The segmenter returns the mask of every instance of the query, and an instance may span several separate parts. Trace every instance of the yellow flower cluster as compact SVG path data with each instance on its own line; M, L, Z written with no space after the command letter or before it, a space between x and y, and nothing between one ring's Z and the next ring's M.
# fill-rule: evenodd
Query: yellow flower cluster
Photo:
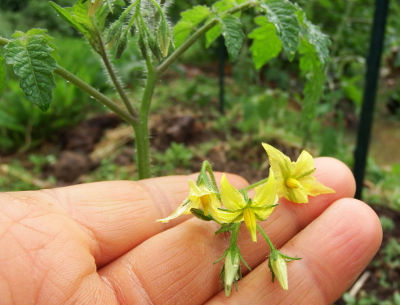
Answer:
M184 201L171 215L166 218L157 220L165 223L183 214L189 214L192 209L196 209L203 208L205 216L209 216L214 220L221 224L228 223L238 223L244 221L253 241L257 241L256 233L257 227L257 220L264 221L273 211L278 202L278 198L283 197L295 203L308 203L308 196L335 192L333 190L319 183L313 175L315 168L312 156L308 152L303 151L296 162L293 162L281 152L270 145L263 143L263 146L269 157L271 167L268 181L260 186L256 187L256 193L253 199L248 198L246 192L237 190L233 185L231 185L224 174L222 177L220 185L220 193L202 179L196 183L189 179L189 195Z

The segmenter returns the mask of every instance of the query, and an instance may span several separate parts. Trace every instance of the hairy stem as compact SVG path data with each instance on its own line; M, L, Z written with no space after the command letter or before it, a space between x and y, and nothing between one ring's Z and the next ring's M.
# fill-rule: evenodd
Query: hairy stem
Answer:
M159 77L159 75L154 69L151 59L146 59L147 70L147 79L145 88L143 93L140 110L139 111L139 120L132 125L134 127L137 158L137 162L139 179L151 178L150 142L148 121L150 109L151 102L154 91L155 86Z
M271 251L276 249L275 248L273 244L272 243L272 242L261 227L257 222L257 227L258 231L262 234L264 238L267 242L269 246Z
M138 116L124 90L120 82L110 61L102 38L100 33L98 31L98 38L100 42L100 55L103 61L111 79L116 89L124 104L128 111L133 117L137 118Z
M54 71L57 75L61 76L72 84L79 88L101 103L107 107L131 125L135 123L138 119L134 117L116 104L110 99L88 84L73 74L65 69L61 67L57 67Z

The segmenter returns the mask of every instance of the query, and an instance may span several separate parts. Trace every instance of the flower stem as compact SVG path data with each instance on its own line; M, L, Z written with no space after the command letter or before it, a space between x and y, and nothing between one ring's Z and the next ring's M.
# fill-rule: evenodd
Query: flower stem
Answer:
M241 190L245 190L246 191L254 188L267 182L268 180L268 178L266 178L264 179L259 181L255 183L241 189Z
M258 230L262 235L267 242L269 246L271 251L276 250L270 239L266 234L259 224L257 222L257 228Z

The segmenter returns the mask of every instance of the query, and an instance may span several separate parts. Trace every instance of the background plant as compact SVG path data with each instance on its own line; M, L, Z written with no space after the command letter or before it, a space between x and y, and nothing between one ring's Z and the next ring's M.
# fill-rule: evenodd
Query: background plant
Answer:
M53 71L66 79L101 102L119 115L133 127L135 133L139 178L150 177L150 159L148 121L151 100L157 81L162 73L169 67L197 40L205 34L207 47L219 36L223 34L230 59L234 60L239 53L244 36L241 21L236 14L254 7L264 16L256 16L253 21L259 26L248 35L254 40L251 49L256 68L260 68L271 59L275 57L283 50L289 60L293 60L297 49L301 55L299 62L301 71L306 78L303 118L303 123L315 117L315 105L322 94L324 79L324 70L328 57L327 47L328 39L313 25L308 21L300 8L287 1L230 1L224 0L216 2L211 8L206 6L197 6L182 13L182 18L172 30L166 15L169 2L145 1L136 0L130 3L116 20L107 29L105 20L112 9L111 2L103 3L99 1L87 3L81 0L71 7L63 8L54 3L50 3L61 18L81 32L102 60L110 78L124 105L126 110L66 70L58 66L52 55L52 49L49 45L50 39L43 30L31 30L26 33L16 32L11 41L3 39L1 44L6 45L6 62L14 66L14 70L20 79L20 85L26 96L45 112L50 107L52 92L56 85L52 76ZM106 48L114 48L116 58L120 58L128 45L129 34L137 34L137 43L146 64L147 78L139 108L134 108L117 75ZM168 57L170 46L175 39L176 48ZM31 66L33 60L36 65Z

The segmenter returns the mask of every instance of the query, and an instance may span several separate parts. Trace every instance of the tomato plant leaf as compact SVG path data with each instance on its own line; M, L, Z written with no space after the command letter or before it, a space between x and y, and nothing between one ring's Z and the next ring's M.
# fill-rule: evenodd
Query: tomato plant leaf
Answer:
M7 63L13 65L14 71L19 78L21 88L29 100L36 104L42 111L46 111L49 107L52 100L52 91L56 86L52 71L58 66L55 60L51 55L53 49L48 46L48 38L44 35L40 35L38 31L35 29L27 32L26 34L22 32L16 32L13 36L15 39L8 43L5 48L6 48L5 58Z
M244 35L242 28L242 24L239 18L232 15L226 15L222 20L222 34L225 39L225 43L230 59L233 60L236 58L242 46Z
M98 45L100 43L94 26L91 19L88 15L88 9L86 4L84 0L79 0L76 4L71 7L67 7L63 8L59 6L50 0L50 4L60 17L76 29L87 38L89 42L96 51L96 52L100 52Z
M313 45L318 57L320 62L322 63L323 67L325 67L327 62L329 59L329 52L328 47L331 43L330 39L326 34L322 33L320 29L309 21L306 17L304 12L300 8L298 14L300 23L302 27L301 34L309 43Z
M182 44L190 33L195 30L197 25L204 21L206 18L210 16L211 12L210 8L206 6L196 6L191 9L185 11L181 13L181 18L174 28L175 44L177 47Z
M303 126L307 126L314 118L316 113L316 105L323 94L323 90L326 77L322 63L319 59L318 54L315 47L308 41L302 38L299 45L299 53L301 54L300 61L300 68L302 72L306 79L306 83L304 89L304 97L302 105L302 119L301 121Z
M276 33L276 29L274 25L267 20L264 16L257 16L254 20L259 27L253 30L248 36L249 38L253 39L252 46L251 44L250 51L252 52L252 56L256 69L259 69L265 64L272 58L276 57L280 52L282 48L282 42L278 37Z
M265 9L267 19L274 24L276 28L276 32L278 36L282 42L283 48L289 60L292 61L297 50L299 41L299 36L300 26L299 22L297 18L297 14L298 8L290 2L286 0L261 0L260 6Z
M223 24L219 23L216 25L208 31L207 32L205 36L206 38L206 46L207 48L221 35L222 29L222 25Z

